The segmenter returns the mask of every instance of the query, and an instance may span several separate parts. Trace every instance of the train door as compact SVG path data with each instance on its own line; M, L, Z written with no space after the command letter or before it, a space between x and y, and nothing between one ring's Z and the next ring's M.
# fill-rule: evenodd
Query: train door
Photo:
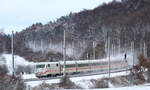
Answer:
M78 66L77 61L75 61L76 73L78 72Z
M61 68L62 70L60 62L58 63L59 67L58 65L59 71L59 75L61 75Z

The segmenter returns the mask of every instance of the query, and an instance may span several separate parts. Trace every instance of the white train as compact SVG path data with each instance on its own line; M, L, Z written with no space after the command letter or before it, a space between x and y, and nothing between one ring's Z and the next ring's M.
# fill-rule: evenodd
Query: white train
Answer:
M108 70L108 61L104 60L103 60L97 59L99 60L86 60L66 61L66 67L65 69L67 74L72 74L81 72L96 71L103 71ZM41 77L52 76L62 75L64 70L64 62L62 61L58 61L60 62L44 62L36 63L36 68L35 72L37 77ZM114 70L120 68L125 68L129 65L124 61L111 61L111 70Z

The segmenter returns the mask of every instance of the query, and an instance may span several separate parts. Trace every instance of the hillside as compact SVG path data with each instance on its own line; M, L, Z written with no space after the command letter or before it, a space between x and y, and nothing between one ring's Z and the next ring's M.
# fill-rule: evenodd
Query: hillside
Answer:
M134 47L136 52L141 52L137 54L141 54L143 53L143 49L144 43L146 44L147 48L146 48L148 56L150 56L150 20L150 1L148 0L123 0L120 2L118 2L114 0L113 2L106 4L104 4L95 8L92 10L84 10L78 13L70 13L69 15L60 17L60 18L53 22L50 21L50 22L44 25L41 23L37 23L30 26L25 29L21 32L15 34L15 53L26 58L26 59L34 61L47 61L62 60L63 46L63 32L65 29L66 33L66 39L67 55L67 59L71 60L72 59L87 59L87 55L91 60L93 57L93 41L95 41L96 57L97 58L102 58L106 56L107 52L107 40L109 36L111 39L111 52L115 51L115 54L119 53L118 49L117 48L119 47L123 49L120 51L128 51L131 46L131 42L135 42ZM1 53L2 52L6 51L7 48L9 53L10 51L10 47L3 47L4 48L0 48ZM4 43L0 43L1 46L4 46ZM9 41L11 40L6 40Z

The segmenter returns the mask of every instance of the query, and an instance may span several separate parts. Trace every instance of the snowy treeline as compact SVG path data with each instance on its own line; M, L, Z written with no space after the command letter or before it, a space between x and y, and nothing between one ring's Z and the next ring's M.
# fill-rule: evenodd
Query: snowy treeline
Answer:
M63 32L65 29L66 33L66 37L67 57L70 59L76 58L77 59L83 59L87 58L88 55L91 59L94 55L93 49L95 48L96 52L96 58L102 58L106 56L107 56L108 50L108 38L110 38L110 50L113 54L118 52L115 50L126 52L132 47L134 51L139 52L139 54L144 54L150 56L150 41L149 43L150 33L150 15L149 11L150 5L150 1L148 0L123 0L119 2L115 0L110 3L101 5L97 7L92 10L84 10L78 13L71 13L67 16L63 16L56 20L57 21L50 22L44 25L41 23L37 23L30 26L25 29L21 32L15 34L15 53L20 55L30 60L36 59L40 58L40 61L44 61L49 59L51 57L48 57L48 56L50 52L53 57L59 57L59 59L62 59L63 41ZM93 42L96 42L95 46L93 46ZM6 49L2 49L2 51L4 50Z

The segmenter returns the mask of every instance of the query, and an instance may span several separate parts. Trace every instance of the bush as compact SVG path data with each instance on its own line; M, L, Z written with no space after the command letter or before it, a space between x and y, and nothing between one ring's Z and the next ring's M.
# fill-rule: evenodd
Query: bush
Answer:
M80 88L80 87L75 85L69 78L68 76L64 76L66 77L62 77L59 84L60 89L61 87L67 89L73 89Z
M56 90L54 89L59 90L59 88L57 84L54 84L50 85L44 82L42 84L37 86L37 87L32 88L32 90Z
M34 70L33 69L35 68L29 65L24 68L24 72L29 74L33 73Z
M0 76L0 90L26 90L25 84L23 82L20 78L13 77L8 75L3 75L5 76Z
M33 73L33 68L32 67L28 65L29 66L18 66L16 70L15 71L16 74L25 73L29 73L27 74Z
M7 74L8 72L8 67L7 69L6 65L0 65L0 74Z
M147 82L150 83L150 69L148 69L147 74Z
M96 83L96 88L109 88L108 79L102 79Z

